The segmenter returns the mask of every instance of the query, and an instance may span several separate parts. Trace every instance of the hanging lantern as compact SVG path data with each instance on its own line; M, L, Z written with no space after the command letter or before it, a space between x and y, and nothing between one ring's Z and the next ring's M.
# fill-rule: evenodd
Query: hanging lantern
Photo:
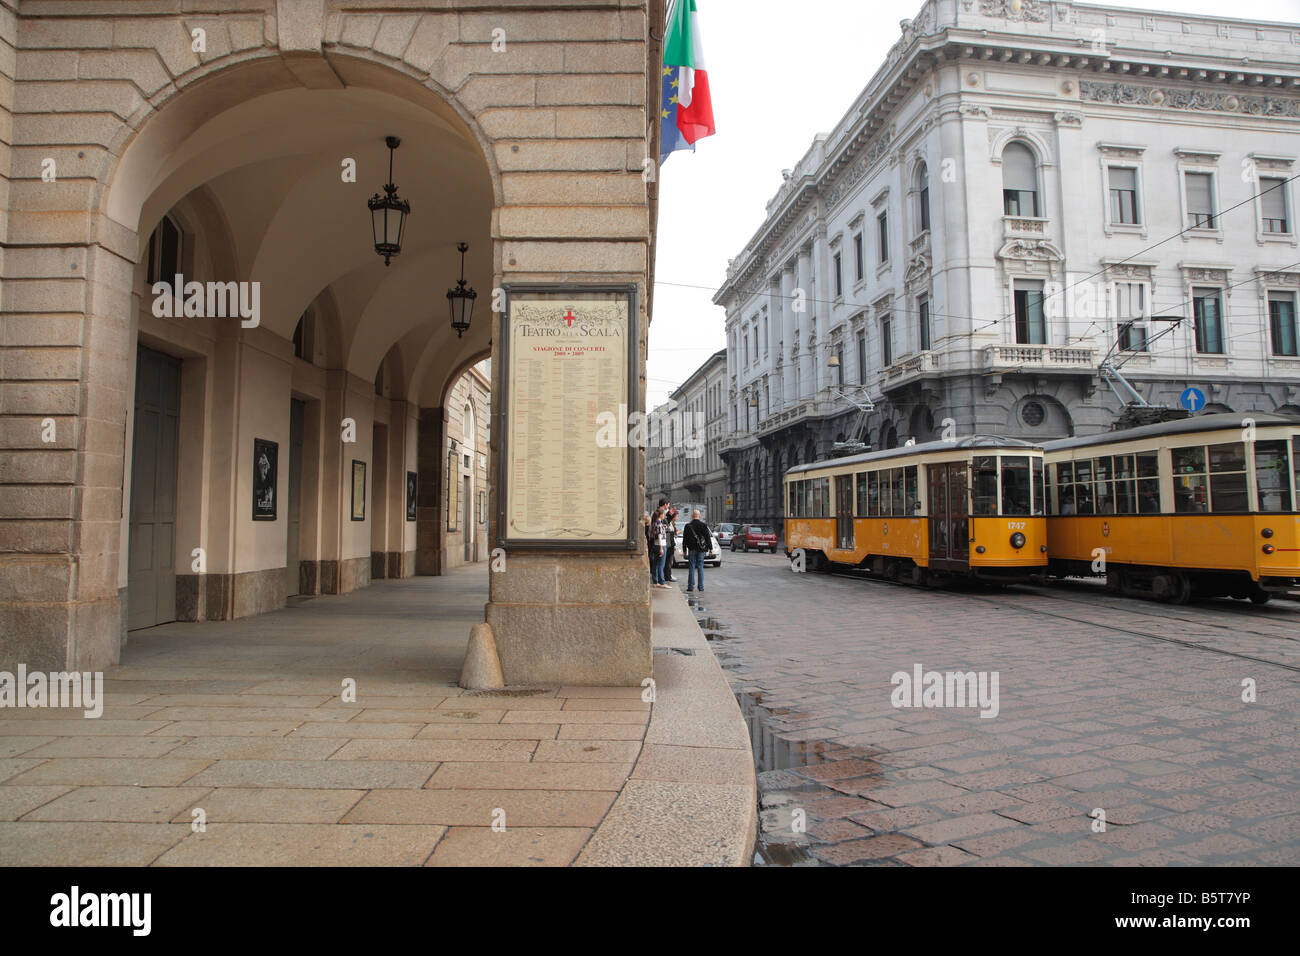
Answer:
M399 137L389 135L384 139L390 151L389 181L384 187L384 195L377 193L367 201L372 217L372 232L376 254L383 255L386 267L390 264L390 259L400 253L405 221L410 209L410 202L397 196L397 188L393 181L393 151L402 143Z
M464 257L469 247L467 243L461 242L456 246L461 255L461 275L455 288L448 289L446 296L448 300L452 327L460 338L470 326L473 308L477 293L472 287L467 288L464 273Z

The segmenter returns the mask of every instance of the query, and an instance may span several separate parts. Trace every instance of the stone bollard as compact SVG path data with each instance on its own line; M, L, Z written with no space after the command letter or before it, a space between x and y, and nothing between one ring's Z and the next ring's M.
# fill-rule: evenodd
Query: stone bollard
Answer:
M504 688L503 674L491 627L487 622L481 622L472 627L459 681L460 686L466 689L481 690L498 690Z

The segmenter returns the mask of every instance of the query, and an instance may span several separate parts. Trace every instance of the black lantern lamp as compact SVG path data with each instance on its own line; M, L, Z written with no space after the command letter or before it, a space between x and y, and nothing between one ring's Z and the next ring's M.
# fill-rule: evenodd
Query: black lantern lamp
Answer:
M464 276L464 257L469 247L467 243L461 242L456 246L461 255L461 276L455 288L449 289L446 294L450 310L451 326L457 333L458 339L470 327L473 308L477 293L472 287L467 288Z
M390 258L400 254L405 220L410 210L410 202L397 196L397 188L392 181L393 152L401 143L400 137L390 136L385 137L385 142L390 151L389 181L384 187L384 195L377 193L367 201L371 213L374 244L376 253L383 256L387 267L390 263Z

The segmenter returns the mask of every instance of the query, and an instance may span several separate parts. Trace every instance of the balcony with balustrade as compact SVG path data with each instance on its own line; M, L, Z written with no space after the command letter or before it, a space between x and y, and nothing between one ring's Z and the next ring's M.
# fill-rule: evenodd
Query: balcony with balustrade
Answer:
M1067 347L1039 344L1006 344L986 346L985 351L985 370L1000 372L1010 372L1022 369L1037 371L1096 372L1096 349L1083 347Z

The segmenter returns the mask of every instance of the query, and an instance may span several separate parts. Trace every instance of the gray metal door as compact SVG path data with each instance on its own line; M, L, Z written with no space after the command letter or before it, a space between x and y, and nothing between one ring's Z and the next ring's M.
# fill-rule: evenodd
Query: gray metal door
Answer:
M181 362L176 358L138 346L134 418L128 568L128 629L142 628L176 620L175 558L175 534Z

